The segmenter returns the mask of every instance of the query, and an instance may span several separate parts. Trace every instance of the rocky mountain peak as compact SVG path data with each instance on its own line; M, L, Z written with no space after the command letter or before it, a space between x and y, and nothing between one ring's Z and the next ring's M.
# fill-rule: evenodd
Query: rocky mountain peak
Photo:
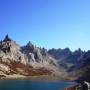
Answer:
M65 58L66 58L72 54L71 50L68 48L62 49L58 48L60 49L53 49L55 48L51 49L47 52L54 57L56 59L60 59L61 60Z
M74 51L73 53L76 54L83 54L83 52L79 47L79 49Z
M1 40L0 43L0 70L4 72L10 71L12 70L20 74L20 73L24 73L25 75L30 73L30 74L32 73L31 70L33 71L32 68L34 69L35 70L42 68L45 68L45 70L54 71L54 73L58 73L57 72L60 68L60 73L58 74L62 73L62 74L67 72L65 71L69 71L69 69L71 69L71 71L73 70L71 68L74 67L76 68L79 67L81 68L81 66L84 67L88 67L86 68L90 67L90 51L86 52L86 53L84 52L80 49L77 50L73 52L68 48L62 49L58 48L60 49L54 49L54 48L47 51L47 49L38 47L33 44L29 41L27 44L27 45L20 47L22 46L20 46L7 35L9 34L7 34L2 42ZM33 67L29 69L30 66ZM28 69L28 72L25 71L27 71ZM1 65L5 65L3 66ZM5 68L3 68L4 67L5 67ZM6 68L8 68L6 69L5 69Z
M26 62L24 58L24 55L21 51L21 47L7 35L6 35L3 41L0 42L0 52L1 50L0 55L2 56L2 60L6 62L11 62L8 60L16 61L20 61L21 63L26 64ZM8 58L9 60L6 59Z
M8 34L7 34L4 39L3 41L6 42L7 41L11 41L11 39Z
M32 41L29 41L26 46L35 46L30 42Z
M16 51L20 49L20 46L7 35L9 34L7 34L4 39L4 40L0 42L0 48L4 53L14 51Z

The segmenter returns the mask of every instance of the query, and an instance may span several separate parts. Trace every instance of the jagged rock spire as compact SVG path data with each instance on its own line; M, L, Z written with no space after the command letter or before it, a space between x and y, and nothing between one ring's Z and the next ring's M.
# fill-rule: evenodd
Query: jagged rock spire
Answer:
M11 38L9 38L8 34L7 34L4 39L3 41L11 41Z
M27 46L34 46L31 42L30 40L27 44Z

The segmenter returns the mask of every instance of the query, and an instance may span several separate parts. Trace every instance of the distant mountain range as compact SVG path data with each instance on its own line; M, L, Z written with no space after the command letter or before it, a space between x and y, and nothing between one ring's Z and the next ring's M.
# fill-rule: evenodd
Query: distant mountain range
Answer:
M68 74L68 78L74 80L82 81L83 80L90 80L90 50L86 52L81 50L80 47L77 51L76 49L73 53L69 48L62 49L58 48L60 49L53 49L55 48L51 49L48 51L48 53L59 62L56 62L60 65L58 66L61 66L65 69Z
M26 46L22 46L18 45L15 41L13 41L7 34L4 39L0 41L0 77L7 77L16 75L29 76L45 75L49 75L58 76L62 78L65 78L70 79L72 78L68 78L70 74L73 79L83 80L81 79L88 79L90 76L90 51L86 52L81 50L80 48L77 50L73 52L68 48L62 49L54 49L54 48L47 51L48 50L44 48L40 48L34 45L29 41Z

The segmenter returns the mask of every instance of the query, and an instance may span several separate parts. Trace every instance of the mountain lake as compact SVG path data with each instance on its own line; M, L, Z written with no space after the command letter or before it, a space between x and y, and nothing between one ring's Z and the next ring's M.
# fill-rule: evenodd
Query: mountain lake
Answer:
M76 84L75 82L71 82L61 81L54 81L56 82L52 81L37 81L33 80L35 81L31 80L0 80L0 90L63 90L64 88L72 86Z

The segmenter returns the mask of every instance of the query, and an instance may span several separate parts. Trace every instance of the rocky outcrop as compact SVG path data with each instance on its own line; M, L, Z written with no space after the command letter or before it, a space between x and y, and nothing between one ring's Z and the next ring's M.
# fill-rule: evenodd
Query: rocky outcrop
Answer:
M67 78L68 76L68 79L81 81L82 80L90 80L90 50L86 52L81 50L81 49L76 50L73 52L68 49L70 48L65 48L67 49L52 49L48 51L49 54L56 59L59 65L60 66L64 67L64 68L68 73Z
M77 71L76 75L79 73L78 81L83 81L84 80L89 81L90 79L90 50L86 52L82 57L79 62L75 67L76 69L76 73Z
M78 61L84 53L81 49L79 49L73 52L68 48L64 48L66 49L50 49L48 52L50 55L60 61L60 60L70 63L74 63L78 62Z
M26 60L28 60L27 63L28 64L29 64L34 67L43 67L50 68L51 67L52 69L52 66L57 66L57 64L55 60L56 59L54 59L49 55L48 54L46 49L37 47L30 42L27 44L27 45L22 47L22 53L24 53L28 59Z
M26 64L26 62L24 56L24 55L21 51L21 49L19 45L17 44L16 43L16 42L9 38L7 34L4 40L0 42L0 57L1 57L3 62L8 62L10 61L6 59L9 59L15 61L20 62L24 64Z
M90 80L90 51L87 51L87 52L83 54L81 58L79 59L78 63L73 66L69 68L69 76L67 76L77 80L79 82L83 81L87 81Z
M90 51L86 52L84 52L80 49L77 50L73 52L68 48L62 49L52 49L48 51L44 48L41 48L36 46L29 41L27 44L27 45L20 47L22 46L18 45L15 41L13 41L7 34L3 41L2 39L0 42L0 74L2 77L5 76L15 74L27 76L34 75L43 75L52 74L54 76L59 76L64 78L64 79L70 76L71 79L71 76L79 79L82 79L83 76L85 78L90 76L89 69L90 71Z
M35 75L39 74L37 75L47 74L53 72L59 68L57 67L58 65L55 59L53 58L49 55L48 54L46 49L45 48L41 48L37 47L30 42L26 45L22 47L20 46L7 35L6 35L5 39L1 41L0 42L0 68L1 74L3 71L3 74L10 74L10 73L17 74L30 75L34 75L35 73ZM7 71L8 73L6 73Z
M58 48L60 49L53 49L55 48L51 49L47 52L50 54L50 55L58 60L64 60L62 59L66 58L72 54L72 53L69 48L62 49Z
M59 65L67 69L68 69L78 63L80 59L83 55L85 52L84 52L80 49L77 50L73 52L68 48L64 48L66 49L52 49L48 51L49 54L57 60L58 60Z

